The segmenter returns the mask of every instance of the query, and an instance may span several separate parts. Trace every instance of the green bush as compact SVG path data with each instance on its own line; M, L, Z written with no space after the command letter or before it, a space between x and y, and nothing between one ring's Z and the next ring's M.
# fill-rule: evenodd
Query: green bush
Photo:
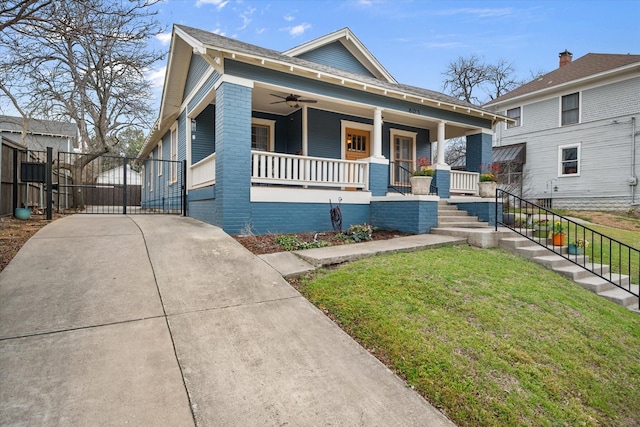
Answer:
M296 235L280 235L275 238L275 243L279 245L286 251L302 250L307 249L324 247L332 245L329 242L320 240L315 240L312 242L304 242L299 239Z

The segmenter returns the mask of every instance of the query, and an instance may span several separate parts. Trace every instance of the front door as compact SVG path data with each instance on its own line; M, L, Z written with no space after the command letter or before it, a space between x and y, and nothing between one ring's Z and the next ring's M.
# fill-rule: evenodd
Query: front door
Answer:
M365 130L346 128L345 135L346 135L345 146L345 160L356 160L369 157L370 155L370 132Z

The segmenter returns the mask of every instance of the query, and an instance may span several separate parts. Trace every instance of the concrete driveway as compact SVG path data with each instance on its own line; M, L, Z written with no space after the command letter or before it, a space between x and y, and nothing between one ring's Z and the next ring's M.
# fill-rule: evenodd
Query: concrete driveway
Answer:
M452 424L301 296L273 269L218 228L190 218L172 216L74 215L57 220L38 231L0 275L0 425L12 425L260 426L267 425L314 426L444 426Z

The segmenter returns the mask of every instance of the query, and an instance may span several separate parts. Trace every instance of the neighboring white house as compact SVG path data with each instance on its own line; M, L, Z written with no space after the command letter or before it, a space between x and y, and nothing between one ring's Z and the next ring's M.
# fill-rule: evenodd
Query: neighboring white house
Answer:
M124 166L122 165L103 172L98 175L96 182L99 184L118 184L120 185L124 184ZM141 185L142 180L141 177L141 173L131 169L130 165L126 164L127 172L127 185Z
M495 128L494 146L526 144L526 162L523 173L523 196L530 200L538 200L558 208L593 209L628 209L640 202L637 173L640 151L636 146L639 132L637 122L640 112L640 55L622 54L600 54L590 53L574 61L571 53L566 50L560 54L560 67L486 104L485 108L517 120L515 124L498 123Z

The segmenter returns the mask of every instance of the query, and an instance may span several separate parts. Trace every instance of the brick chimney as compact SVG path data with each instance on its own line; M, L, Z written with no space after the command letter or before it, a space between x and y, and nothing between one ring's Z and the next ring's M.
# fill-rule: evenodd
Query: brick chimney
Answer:
M572 62L572 53L565 49L565 51L560 53L559 54L559 67L562 67Z

